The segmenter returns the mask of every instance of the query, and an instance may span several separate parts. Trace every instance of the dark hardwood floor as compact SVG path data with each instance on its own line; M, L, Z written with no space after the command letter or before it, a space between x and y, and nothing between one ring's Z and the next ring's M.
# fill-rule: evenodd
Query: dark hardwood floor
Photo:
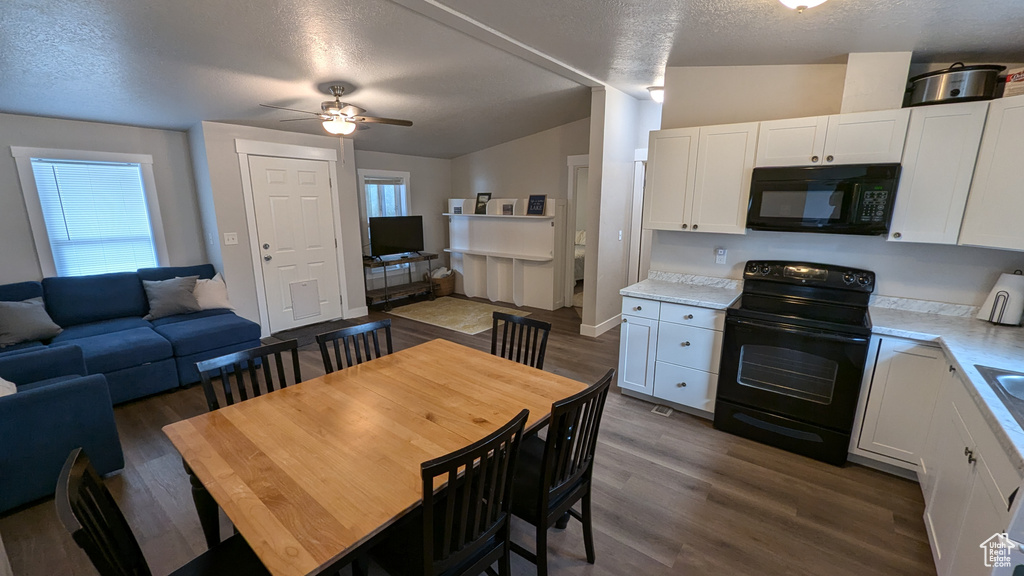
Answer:
M853 464L838 468L713 430L709 421L676 412L668 418L651 413L653 405L621 395L614 388L607 403L596 456L594 502L596 565L587 565L579 522L573 521L565 531L552 530L548 538L551 574L576 575L866 575L871 574L930 575L935 573L922 519L923 503L918 484ZM115 407L127 468L106 480L129 520L156 575L167 574L204 550L204 542L179 456L161 431L162 426L206 411L201 387L195 386ZM51 499L0 518L0 531L16 576L94 575L95 570L59 524ZM531 310L533 317L553 323L545 369L590 383L617 364L618 334L615 330L595 339L579 336L580 318L571 307L552 312ZM469 336L374 311L356 322L392 318L396 350L441 337L488 351L490 332ZM313 377L324 373L315 345L302 348L302 376ZM514 538L532 549L532 528L517 522ZM516 575L535 574L533 566L514 556L512 569ZM225 519L221 530L231 530Z

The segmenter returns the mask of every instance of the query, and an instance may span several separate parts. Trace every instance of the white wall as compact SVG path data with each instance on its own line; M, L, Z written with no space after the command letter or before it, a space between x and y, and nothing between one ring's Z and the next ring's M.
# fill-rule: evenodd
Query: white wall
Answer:
M640 113L640 102L614 88L596 88L592 94L589 160L590 158L587 217L587 253L584 276L584 307L581 334L596 336L616 325L622 302L618 291L627 284L628 252L633 186L634 162Z
M365 295L362 273L359 227L359 215L354 153L351 141L341 144L342 138L294 133L236 125L203 122L191 129L190 139L196 157L196 186L206 232L207 251L227 280L230 300L240 315L254 321L260 321L256 287L256 276L252 262L239 159L235 146L235 139L242 139L332 149L338 152L337 173L332 175L338 188L342 234L338 241L344 261L343 272L345 281L341 288L345 317L365 314ZM238 245L223 246L223 233L234 232L238 234Z
M490 192L494 198L526 198L532 194L546 194L549 199L567 198L568 174L565 160L568 156L588 153L590 123L589 119L584 119L452 159L452 197L473 198L477 193Z
M34 246L31 230L14 159L10 153L10 146L36 147L144 154L153 155L153 171L171 266L199 264L207 261L203 245L187 137L184 132L48 118L0 114L0 247L0 284L40 279L42 274Z
M663 105L661 128L665 129L823 115L839 113L842 101L846 68L846 64L824 64L816 65L667 67L665 77L665 101Z
M439 259L433 262L433 267L448 266L448 254L442 251L448 247L448 219L440 214L447 211L447 199L452 197L452 160L356 150L355 155L356 170L370 169L410 172L409 193L411 215L422 215L424 230L424 249L428 252L439 253ZM418 264L417 272L421 273L426 270L426 265ZM362 246L363 253L368 253L368 246ZM360 221L361 227L366 225ZM420 278L414 274L415 280Z

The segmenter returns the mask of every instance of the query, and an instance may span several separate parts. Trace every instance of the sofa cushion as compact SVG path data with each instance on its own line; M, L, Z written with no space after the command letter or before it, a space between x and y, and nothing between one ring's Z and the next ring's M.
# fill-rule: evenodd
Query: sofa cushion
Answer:
M43 296L42 284L38 282L31 281L9 284L0 286L0 301L20 301Z
M195 320L212 316L227 314L232 314L231 310L225 309L212 309L186 314L182 314L164 317L150 321L153 327L186 321Z
M187 277L178 277L166 280L156 281L142 280L149 304L149 312L144 318L148 321L168 316L202 311L193 293L198 277L193 275Z
M258 340L260 336L260 328L258 324L231 314L221 314L198 319L179 322L155 327L154 330L169 341L173 347L174 355L180 357L251 340Z
M75 379L83 377L79 375L63 375L17 386L18 392L23 392L57 383Z
M25 342L4 347L0 347L0 357L10 354L19 353L34 349L44 347L41 341L33 341L31 342Z
M125 318L118 318L74 326L65 329L60 335L53 339L53 343L65 342L76 339L122 331L137 328L151 328L151 324L142 318L134 317L127 317Z
M139 269L137 273L141 280L148 281L156 281L165 280L177 277L197 276L201 279L212 279L216 272L212 264L203 264L202 265L175 267L144 268Z
M172 354L171 344L150 328L134 328L133 329L79 338L69 342L81 347L89 374L105 373L170 358Z
M62 330L50 317L47 313L41 297L35 297L27 300L14 302L8 301L0 301L0 347L8 346L21 343L49 339L59 334Z
M70 326L111 319L133 316L142 317L147 313L148 305L141 281L136 273L116 273L74 277L57 277L45 278L42 282L47 310L55 322L65 328Z
M199 279L193 292L202 310L221 309L233 310L234 308L229 301L226 284L219 273L212 279Z

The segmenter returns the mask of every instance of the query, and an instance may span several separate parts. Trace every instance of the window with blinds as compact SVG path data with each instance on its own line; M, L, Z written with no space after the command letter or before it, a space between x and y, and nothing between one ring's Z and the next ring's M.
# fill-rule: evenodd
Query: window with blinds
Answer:
M393 216L406 216L406 186L405 179L401 177L393 177L385 178L368 176L363 179L365 188L367 220L372 217Z
M135 271L139 268L158 266L158 261L140 165L135 163L77 161L31 158L31 165L57 274L62 277L113 272Z

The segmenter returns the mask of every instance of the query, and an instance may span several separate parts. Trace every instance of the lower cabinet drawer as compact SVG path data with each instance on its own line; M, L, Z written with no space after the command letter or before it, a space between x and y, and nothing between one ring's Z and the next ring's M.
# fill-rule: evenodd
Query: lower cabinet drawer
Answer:
M657 361L655 368L653 395L658 398L713 413L717 384L718 375L665 362Z
M723 333L716 331L687 325L677 324L661 321L659 325L657 356L657 360L685 366L708 372L718 373L720 361L722 339Z

